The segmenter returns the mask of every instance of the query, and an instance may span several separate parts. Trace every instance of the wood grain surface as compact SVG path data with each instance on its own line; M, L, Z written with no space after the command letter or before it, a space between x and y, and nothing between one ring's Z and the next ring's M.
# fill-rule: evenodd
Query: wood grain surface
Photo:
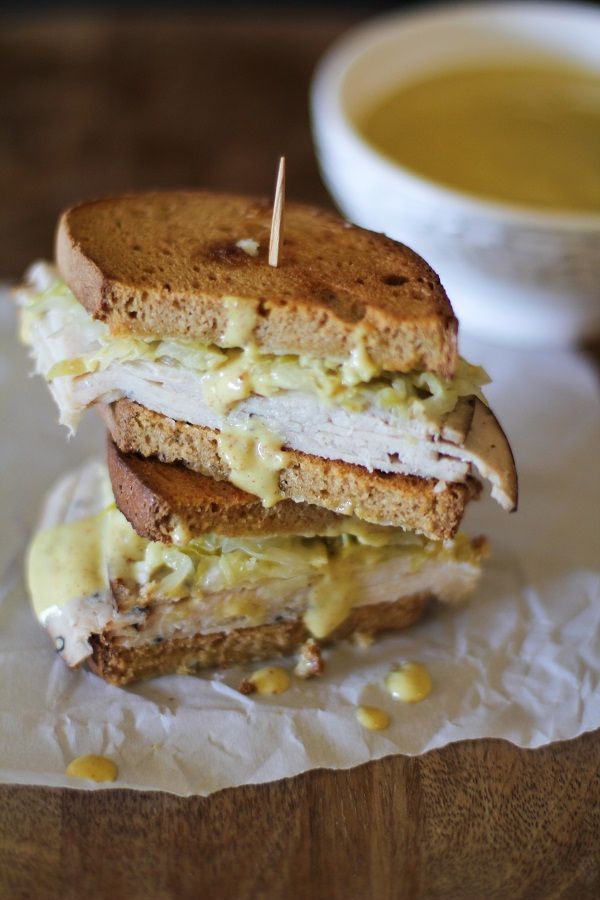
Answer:
M205 799L115 790L94 793L9 786L0 787L0 898L293 898L461 898L544 898L600 898L600 733L533 751L522 751L505 742L481 741L457 744L416 759L394 757L346 772L317 771L274 784L224 791ZM307 91L311 70L327 43L352 20L274 16L244 9L227 18L58 18L32 21L0 19L0 187L1 193L0 276L17 276L33 257L49 254L57 210L76 199L128 188L186 185L270 193L279 154L287 155L288 196L328 203L313 157L307 114Z
M46 20L0 20L0 195L2 199L0 230L0 277L18 276L34 257L50 253L58 210L74 202L117 191L156 187L204 187L271 195L279 156L287 156L287 197L328 204L328 196L318 177L308 121L308 84L317 59L344 24L319 18L277 17L266 13L244 14L238 9L227 18L79 18L68 16Z

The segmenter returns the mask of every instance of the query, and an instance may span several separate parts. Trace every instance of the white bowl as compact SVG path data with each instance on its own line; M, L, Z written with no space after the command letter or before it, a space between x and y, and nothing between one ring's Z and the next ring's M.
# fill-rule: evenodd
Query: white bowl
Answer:
M600 215L555 213L476 199L418 176L385 158L360 136L353 123L380 98L407 79L455 65L524 60L532 55L549 55L600 70L600 11L573 3L508 3L443 7L416 14L392 13L357 27L338 40L319 63L312 85L312 113L314 136L323 179L344 215L359 225L384 233L413 247L439 272L463 328L489 340L530 346L568 344L600 333Z

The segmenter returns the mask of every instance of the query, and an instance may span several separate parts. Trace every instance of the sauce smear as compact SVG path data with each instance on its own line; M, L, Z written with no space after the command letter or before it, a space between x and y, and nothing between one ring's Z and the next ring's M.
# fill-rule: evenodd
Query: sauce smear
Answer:
M86 755L74 759L68 766L66 770L66 775L75 778L91 780L97 782L112 782L117 778L118 770L116 764L108 758L98 755Z

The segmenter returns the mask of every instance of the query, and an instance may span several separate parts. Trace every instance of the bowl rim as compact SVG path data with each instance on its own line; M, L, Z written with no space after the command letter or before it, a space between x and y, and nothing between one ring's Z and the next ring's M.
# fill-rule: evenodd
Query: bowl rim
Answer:
M477 197L423 176L393 161L363 138L344 111L339 99L341 87L351 67L366 53L383 40L390 39L390 26L394 26L397 32L411 26L443 19L448 20L456 14L463 19L473 12L478 17L490 13L508 15L527 12L542 15L567 13L581 15L594 21L600 32L600 9L587 3L556 0L537 0L485 2L462 1L451 5L444 4L414 11L392 10L365 20L345 31L329 46L318 62L313 74L310 90L310 102L315 142L319 145L319 131L336 128L349 146L379 167L386 177L418 194L454 207L456 212L527 226L537 230L596 232L600 230L600 213L566 212Z

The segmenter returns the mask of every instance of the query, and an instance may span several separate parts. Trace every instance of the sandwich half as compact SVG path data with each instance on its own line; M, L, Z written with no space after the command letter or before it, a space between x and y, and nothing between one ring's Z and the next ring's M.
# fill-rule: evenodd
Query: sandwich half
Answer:
M291 653L311 637L321 642L405 628L419 619L431 597L451 604L467 596L476 585L486 542L459 535L452 540L436 541L400 529L379 527L317 508L298 506L293 520L279 505L279 514L263 507L253 496L176 465L168 465L123 454L110 443L107 466L93 462L64 477L50 492L28 554L27 577L35 613L52 637L57 651L69 666L87 665L106 680L121 685L140 678L176 672L193 673L210 666L223 666Z
M401 244L349 225L333 215L298 204L287 204L282 263L274 269L266 261L270 220L270 204L239 197L199 192L170 192L130 195L82 204L66 212L58 223L55 267L37 263L20 292L23 337L32 347L37 371L47 379L65 425L74 430L84 410L93 406L100 410L119 449L176 463L255 495L266 510L285 500L446 541L456 534L466 503L479 492L481 480L489 482L493 495L507 511L517 507L517 478L509 444L482 393L486 373L457 356L457 322L439 279L423 260Z

